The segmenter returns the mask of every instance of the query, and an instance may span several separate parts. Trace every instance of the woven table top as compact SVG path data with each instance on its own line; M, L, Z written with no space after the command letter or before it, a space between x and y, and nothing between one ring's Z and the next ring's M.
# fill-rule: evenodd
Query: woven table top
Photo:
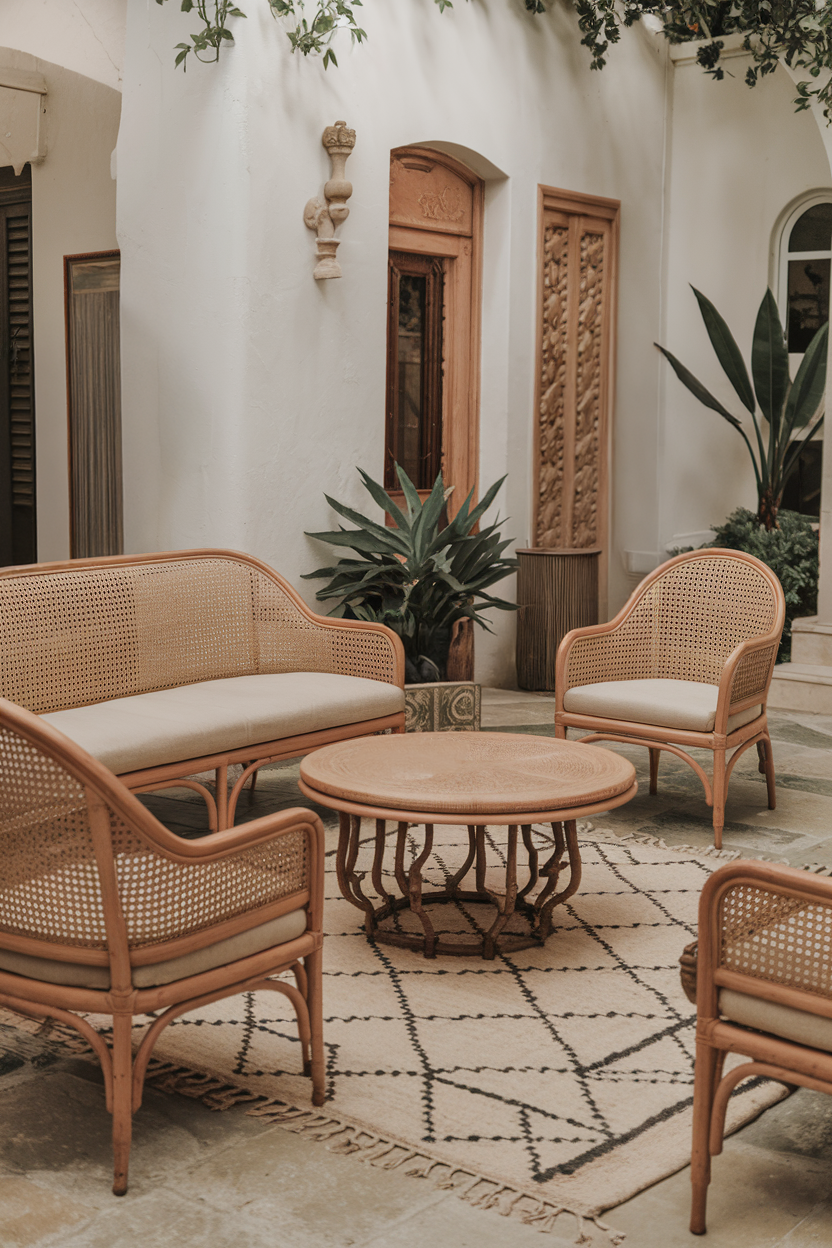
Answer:
M446 732L364 737L326 746L304 757L300 771L303 792L339 809L345 803L399 811L467 815L511 813L517 815L566 810L608 802L617 806L635 794L635 771L631 763L619 755L598 746L534 736L506 733L458 733Z

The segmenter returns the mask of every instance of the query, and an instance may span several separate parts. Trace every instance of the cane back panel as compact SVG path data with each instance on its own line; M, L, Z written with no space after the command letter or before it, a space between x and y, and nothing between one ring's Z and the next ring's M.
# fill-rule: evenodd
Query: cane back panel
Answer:
M576 639L569 651L566 684L568 688L605 681L636 679L681 679L717 685L726 659L739 643L770 633L776 620L778 603L771 583L754 565L728 555L689 560L672 566L642 593L620 624L612 631ZM733 702L765 687L775 648L765 649L765 657L749 655L737 677L744 692L733 691Z
M0 576L0 695L39 714L202 681L249 674L314 671L363 676L395 684L396 656L389 638L375 631L324 626L304 614L280 584L254 567L229 557L140 563L44 573Z
M721 899L719 964L727 969L760 979L804 990L817 995L832 996L832 902L812 901L786 896L755 885L743 883L729 888Z

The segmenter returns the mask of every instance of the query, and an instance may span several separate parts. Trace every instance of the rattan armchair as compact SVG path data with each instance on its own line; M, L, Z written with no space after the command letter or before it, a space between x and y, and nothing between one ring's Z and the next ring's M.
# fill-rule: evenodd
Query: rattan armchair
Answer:
M832 1094L832 881L798 869L742 860L723 867L708 878L700 898L695 977L697 1025L691 1177L692 1183L691 1232L705 1233L707 1191L710 1178L710 1158L722 1151L726 1108L731 1092L744 1079L758 1075ZM731 1052L751 1058L723 1074L724 1059ZM681 977L690 997L690 964Z
M305 809L290 810L187 842L168 832L108 770L60 732L29 711L0 698L0 1003L24 1014L54 1018L75 1027L96 1051L104 1074L107 1105L113 1117L114 1193L126 1192L133 1112L140 1106L147 1062L163 1028L183 1012L240 992L268 989L287 995L297 1016L305 1074L311 1074L314 1105L324 1104L321 990L323 883L323 828L317 816ZM134 1015L156 1014L133 1056L131 1041ZM89 1013L112 1016L112 1046L83 1017ZM269 978L281 971L292 971L295 983Z
M714 845L721 847L727 786L736 761L746 749L757 744L760 771L766 776L769 809L775 809L775 777L771 743L767 725L766 701L784 622L785 604L781 583L767 566L743 552L712 549L683 554L665 563L643 581L620 612L608 623L572 630L560 643L556 672L556 737L565 738L570 727L585 731L584 741L617 741L647 746L650 754L650 792L656 794L660 751L669 751L689 764L702 782L707 803L713 808ZM700 747L713 751L713 773L711 781L698 761L681 747Z

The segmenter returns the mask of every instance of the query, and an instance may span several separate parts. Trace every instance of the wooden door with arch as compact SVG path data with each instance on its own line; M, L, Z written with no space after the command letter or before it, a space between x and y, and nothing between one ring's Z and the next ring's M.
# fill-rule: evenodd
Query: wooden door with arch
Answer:
M575 551L600 546L598 595L600 619L606 619L609 554L609 469L614 391L615 339L620 201L540 186L539 191L538 234L538 315L535 391L533 503L533 546Z
M448 517L453 516L470 490L478 485L481 273L483 182L474 172L455 159L434 149L407 147L391 152L387 364L384 486L398 502L402 499L395 476L395 462L401 463L425 499L441 467L445 485L454 487L448 501Z

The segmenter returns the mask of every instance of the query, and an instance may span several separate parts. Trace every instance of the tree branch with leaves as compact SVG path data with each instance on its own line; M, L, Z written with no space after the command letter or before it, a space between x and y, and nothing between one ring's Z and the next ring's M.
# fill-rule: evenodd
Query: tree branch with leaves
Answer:
M589 51L591 69L603 70L610 47L620 41L622 30L645 18L672 43L700 40L696 58L703 70L717 81L730 72L723 67L723 37L737 32L745 35L743 46L753 59L745 74L745 83L752 88L783 61L792 69L805 70L808 77L797 82L796 110L806 110L816 99L828 121L832 119L832 3L828 0L702 0L698 3L678 0L574 0L583 43ZM293 52L322 55L324 67L338 64L331 42L338 29L349 30L353 42L362 43L367 38L354 13L363 0L313 0L308 11L304 0L266 0L273 16L289 23L286 33ZM177 43L175 63L185 69L190 55L201 61L217 62L222 48L234 42L229 20L247 16L232 0L180 0L181 11L195 14L202 26L186 42ZM524 0L526 9L535 16L547 12L543 0ZM435 0L440 12L452 7L452 0ZM155 0L160 6L169 0Z

